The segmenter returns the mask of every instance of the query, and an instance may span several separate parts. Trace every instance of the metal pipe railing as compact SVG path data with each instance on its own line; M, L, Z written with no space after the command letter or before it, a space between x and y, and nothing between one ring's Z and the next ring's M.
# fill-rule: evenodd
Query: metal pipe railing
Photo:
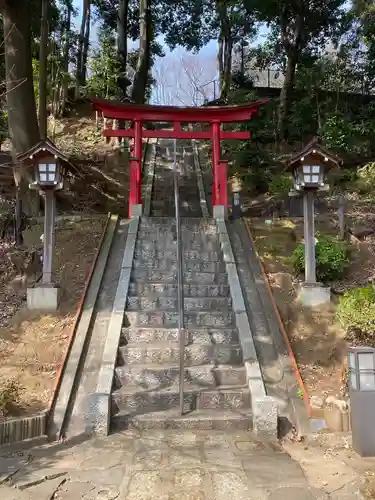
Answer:
M184 284L183 263L180 219L179 200L179 173L177 169L177 142L175 138L174 143L174 160L173 164L174 182L175 215L176 225L177 264L177 275L178 295L177 297L179 318L178 319L178 333L180 352L179 392L180 414L184 415L184 365L185 343L185 333L184 310Z

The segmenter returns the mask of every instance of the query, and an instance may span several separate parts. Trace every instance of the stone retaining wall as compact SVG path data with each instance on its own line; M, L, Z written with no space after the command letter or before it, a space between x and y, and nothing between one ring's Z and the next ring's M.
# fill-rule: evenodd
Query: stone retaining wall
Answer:
M17 418L11 418L0 422L0 446L35 438L45 436L48 416L48 410L46 410L34 416Z

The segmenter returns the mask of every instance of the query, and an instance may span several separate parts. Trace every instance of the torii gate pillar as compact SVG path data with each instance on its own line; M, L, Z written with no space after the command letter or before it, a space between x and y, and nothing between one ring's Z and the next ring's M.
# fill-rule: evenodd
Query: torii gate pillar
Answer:
M130 177L129 200L129 218L141 214L142 195L141 193L142 189L141 179L142 167L142 122L139 120L134 120L134 136L132 148L132 155L130 158ZM137 207L134 214L134 208Z
M211 126L212 134L212 172L213 176L212 197L212 202L213 208L217 204L219 195L218 190L218 167L220 160L221 153L220 148L220 122L214 121Z

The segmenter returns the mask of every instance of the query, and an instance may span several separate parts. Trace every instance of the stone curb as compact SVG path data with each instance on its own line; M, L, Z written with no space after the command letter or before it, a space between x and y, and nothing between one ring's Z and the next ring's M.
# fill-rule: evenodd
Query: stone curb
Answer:
M151 208L151 202L152 192L154 179L156 156L156 150L157 142L152 145L152 151L150 155L150 158L148 162L145 161L145 167L147 163L147 173L144 192L144 210L143 212L146 217L149 217Z
M110 219L102 245L91 281L88 287L86 300L88 305L87 309L84 304L80 319L77 328L71 350L69 354L56 400L52 410L48 433L51 438L58 439L62 437L63 428L74 388L82 356L85 346L86 340L94 310L94 305L98 296L99 291L119 218L118 215L113 215Z
M91 409L92 413L91 418L94 434L108 436L110 429L111 405L111 393L118 349L126 304L134 253L139 223L139 217L135 217L130 222L121 267L121 271L113 306L111 317L108 329L99 371L97 387L95 393L95 401Z
M253 420L253 429L254 433L260 436L275 439L277 438L278 412L278 405L274 398L267 396L253 337L246 309L243 295L231 243L227 229L226 223L224 219L216 219L217 226L227 272L230 290L242 349L248 385L250 392Z
M195 138L190 141L192 142L193 154L194 165L197 177L197 181L200 199L200 203L203 217L208 219L209 215L206 196L204 185L202 172L199 157L198 149L197 144ZM193 129L191 124L189 128Z
M41 437L46 436L48 414L48 410L46 410L34 416L8 419L0 422L0 446L8 445L14 443Z

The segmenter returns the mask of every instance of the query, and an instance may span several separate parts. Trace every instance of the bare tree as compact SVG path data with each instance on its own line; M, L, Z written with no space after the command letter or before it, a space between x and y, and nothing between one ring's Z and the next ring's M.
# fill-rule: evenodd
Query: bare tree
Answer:
M159 58L153 69L153 76L156 82L153 90L152 103L159 105L172 105L176 104L174 98L174 92L175 88L169 72L170 68L168 62L163 58Z
M154 93L155 98L159 103L187 106L200 106L204 101L213 98L213 87L217 72L215 56L208 56L200 54L195 55L191 54L172 54L156 62L154 70L154 76L157 82Z

